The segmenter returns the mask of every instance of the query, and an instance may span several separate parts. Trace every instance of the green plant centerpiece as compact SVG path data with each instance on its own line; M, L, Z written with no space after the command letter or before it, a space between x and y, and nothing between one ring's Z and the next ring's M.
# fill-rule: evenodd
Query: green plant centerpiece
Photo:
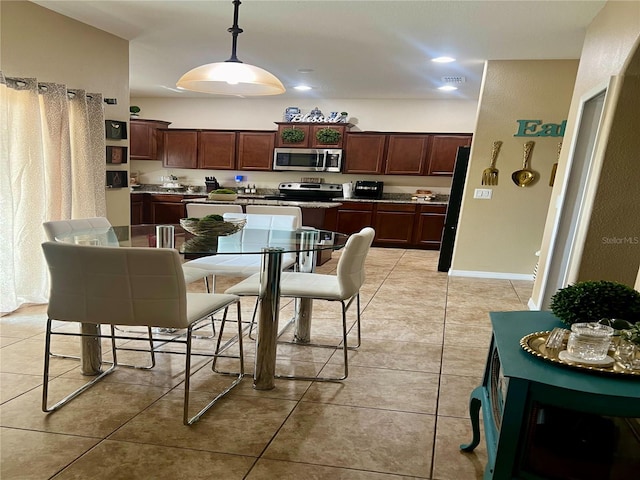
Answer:
M341 138L341 134L338 130L328 127L319 129L316 133L316 138L320 143L327 144L338 144Z
M569 325L579 322L597 322L603 319L622 319L634 324L640 321L640 293L627 285L615 282L601 280L599 281L587 281L579 282L558 290L552 297L550 306L551 310L560 320Z
M140 107L136 106L130 106L130 115L136 117L138 117L141 110Z
M290 128L286 128L281 131L281 137L284 143L298 143L303 142L305 138L305 134L303 130L294 128L296 127L292 127Z

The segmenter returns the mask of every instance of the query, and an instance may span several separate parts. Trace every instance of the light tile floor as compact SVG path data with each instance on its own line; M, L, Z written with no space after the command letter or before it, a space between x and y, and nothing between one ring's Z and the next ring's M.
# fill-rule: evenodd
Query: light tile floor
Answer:
M458 480L481 479L486 457L483 441L473 454L459 452L459 446L472 438L466 405L470 391L480 383L490 338L489 311L525 310L533 282L460 278L437 272L438 252L373 248L367 260L367 281L362 291L362 348L350 353L350 376L341 383L277 380L275 390L255 391L249 377L191 428L181 424L183 358L175 355L160 356L159 364L152 372L122 368L57 412L47 415L40 410L42 356L46 306L30 306L0 318L0 446L2 479L245 479L419 479ZM341 367L340 352L307 347L280 345L278 355L278 372L337 373ZM314 302L313 339L337 340L340 330L339 305L326 302ZM51 383L53 396L82 382L77 360L54 359L51 366L56 377ZM206 401L209 391L229 381L203 367L193 378L193 402ZM56 341L57 352L78 350L76 339ZM246 367L252 371L254 345L246 339ZM323 273L334 271L338 254L318 270ZM290 318L293 305L282 300L282 318ZM243 318L248 319L254 302L243 300ZM218 292L238 279L218 278ZM192 284L191 289L198 291L203 286Z

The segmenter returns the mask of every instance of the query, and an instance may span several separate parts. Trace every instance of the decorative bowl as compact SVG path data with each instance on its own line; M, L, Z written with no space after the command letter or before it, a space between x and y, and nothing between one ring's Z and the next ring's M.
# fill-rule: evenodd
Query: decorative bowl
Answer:
M184 218L180 219L180 225L188 232L197 236L224 236L231 235L239 231L246 225L246 219L240 219L218 220L205 217L200 219L190 218Z

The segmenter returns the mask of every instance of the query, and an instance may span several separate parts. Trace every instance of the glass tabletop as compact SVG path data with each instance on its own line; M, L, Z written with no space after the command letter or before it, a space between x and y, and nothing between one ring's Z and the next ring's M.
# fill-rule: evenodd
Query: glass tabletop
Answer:
M91 229L64 233L55 237L57 241L84 245L107 246L130 245L136 247L156 247L158 243L157 227L172 227L174 246L180 253L192 255L240 254L261 254L265 248L276 248L286 252L298 252L328 250L337 250L343 247L350 235L308 227L304 227L294 230L260 229L244 227L239 231L230 235L194 235L184 230L180 225L162 224L131 225L131 234L130 241L119 241L113 229Z

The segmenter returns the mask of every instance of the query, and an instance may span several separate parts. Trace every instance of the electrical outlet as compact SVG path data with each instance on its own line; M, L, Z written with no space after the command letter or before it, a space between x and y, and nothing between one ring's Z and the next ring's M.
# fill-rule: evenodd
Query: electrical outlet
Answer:
M474 192L474 199L491 199L492 197L492 189L475 189Z

